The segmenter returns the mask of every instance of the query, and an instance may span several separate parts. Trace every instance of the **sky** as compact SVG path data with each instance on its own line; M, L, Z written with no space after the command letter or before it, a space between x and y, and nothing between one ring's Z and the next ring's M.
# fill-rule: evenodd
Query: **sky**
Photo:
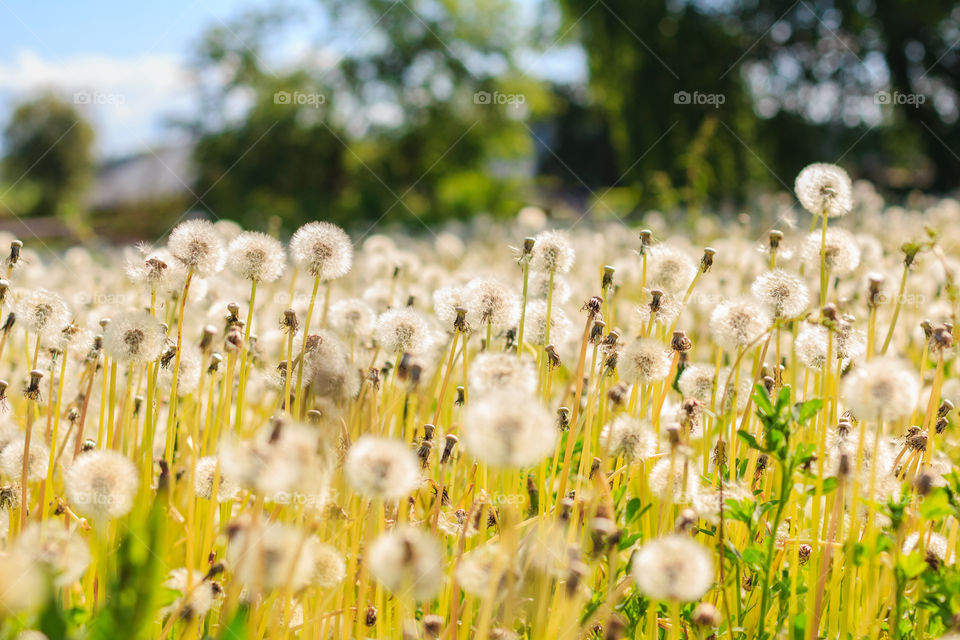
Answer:
M246 10L276 7L282 3L268 0L166 0L156 3L109 0L0 0L0 123L5 124L15 103L50 88L76 103L92 121L97 131L97 153L104 158L139 152L155 145L177 143L170 124L173 119L188 117L195 108L188 62L203 33L212 26L223 25ZM295 57L297 48L308 46L310 22L303 21L275 58L280 62ZM311 0L285 0L284 5L294 8L306 6Z
M307 55L323 27L316 0L167 0L153 3L127 0L0 0L0 127L5 125L15 104L50 88L77 104L93 124L97 133L96 152L100 158L119 157L159 146L181 144L172 121L190 119L196 111L194 81L189 69L189 59L207 28L225 25L246 11L285 7L303 15L268 53L267 64L279 68ZM537 67L530 72L560 80L574 80L586 75L583 56L557 46L548 57L533 56ZM528 17L536 21L535 0L518 0L519 6L529 8Z

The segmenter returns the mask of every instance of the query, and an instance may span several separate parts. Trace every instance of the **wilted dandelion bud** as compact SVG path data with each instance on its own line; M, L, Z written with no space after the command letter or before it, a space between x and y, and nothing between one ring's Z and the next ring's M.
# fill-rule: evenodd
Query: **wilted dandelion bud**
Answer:
M809 559L812 552L812 545L804 543L799 545L798 550L798 554L801 565L802 564L806 563Z
M547 357L548 367L553 370L561 365L561 359L555 345L549 343L545 348L545 353Z
M914 481L914 487L918 495L923 496L928 495L934 485L934 475L928 471L924 471L917 476Z
M375 333L376 338L386 352L394 354L407 352L418 353L427 349L430 342L427 324L421 313L408 307L392 309L381 314L377 322Z
M774 229L769 232L768 237L768 245L771 252L776 252L779 248L782 242L784 235L782 231Z
M9 291L10 284L8 280L4 279L0 279L0 304L6 301L6 298Z
M788 273L779 269L764 273L756 279L751 286L751 294L775 317L793 317L802 313L807 307L810 297L809 290L804 282L797 276Z
M448 463L453 453L453 451L458 441L457 435L452 434L447 434L444 438L444 447L442 453L440 463L444 464Z
M621 407L625 404L629 397L630 391L626 384L622 383L618 383L612 386L607 393L607 399L616 407Z
M671 349L676 352L681 353L687 353L692 347L692 342L685 332L677 329L673 334L671 342Z
M929 338L929 345L930 353L935 355L948 350L952 347L953 337L951 331L944 325L939 325L934 327Z
M686 602L698 600L713 586L713 558L704 546L684 536L672 535L645 544L634 554L631 565L631 573L641 592L653 599Z
M186 267L200 277L204 277L220 271L223 267L225 259L225 254L222 242L214 227L210 222L203 220L188 220L175 227L168 238L167 247L171 254Z
M109 357L120 364L142 364L156 360L160 356L165 340L165 331L162 324L147 312L127 312L118 315L107 326L104 331L104 349Z
M253 231L246 231L235 237L229 244L227 250L227 265L230 270L243 279L259 282L273 282L281 276L286 262L286 255L282 244L274 238L266 234Z
M856 269L860 262L860 249L853 235L844 229L836 228L831 228L827 231L825 247L825 266L828 272L836 276L844 276ZM819 268L821 253L822 234L818 231L810 233L805 239L801 248L801 259L811 267Z
M40 387L40 383L44 375L43 371L37 370L32 370L30 373L30 377L29 382L25 388L24 395L29 399L36 401L40 399L41 392Z
M305 224L296 231L290 241L290 251L292 259L298 268L323 281L330 281L346 275L352 266L353 256L353 247L349 237L340 227L326 221L316 221Z
M759 338L767 329L770 325L770 320L766 310L760 305L744 299L735 301L726 301L719 304L712 313L710 319L710 332L717 344L723 348L732 351L736 351L749 345Z
M471 402L464 412L462 438L463 446L469 454L493 467L506 468L524 467L537 462L553 451L556 435L550 415L533 395L516 391L495 392Z
M67 499L76 512L93 520L102 521L123 516L131 510L139 482L136 466L128 459L119 453L109 450L99 450L84 453L77 457L65 475L64 481Z
M642 338L629 345L619 357L618 364L621 379L628 384L647 384L661 380L668 375L670 368L670 360L668 353L663 344L656 340L648 338Z
M344 472L348 481L353 488L364 496L389 500L397 500L405 497L417 489L420 483L420 467L418 459L410 449L401 441L371 436L362 436L350 447L344 465Z
M557 413L556 425L558 431L565 431L569 429L569 419L570 411L568 407L562 406L558 408Z
M702 258L701 257L700 268L701 272L705 273L709 272L713 265L715 254L716 256L716 249L709 247L705 247Z
M711 628L719 626L722 622L722 618L720 613L714 605L708 602L700 602L691 614L691 620L694 625L698 626Z
M601 282L601 289L604 291L614 287L613 277L615 272L615 267L606 264L603 268L603 272Z
M567 273L572 267L575 255L566 233L558 231L544 231L536 236L531 258L530 266L532 270L541 272L558 274Z
M868 288L867 305L872 308L880 305L883 301L884 296L881 289L885 279L884 274L874 273L868 274Z
M296 313L293 309L287 309L283 311L283 316L280 322L280 328L284 333L293 334L297 334L299 327L299 322L297 318Z
M909 414L916 402L919 392L919 384L916 375L907 364L894 357L887 356L875 358L855 368L850 374L845 377L842 389L846 405L859 420L895 420Z
M809 212L815 216L837 217L845 215L853 207L852 196L852 185L849 177L843 169L835 165L826 163L817 163L806 166L798 175L795 182L795 192L802 206Z
M392 592L398 594L409 593L417 600L426 600L435 595L442 586L444 565L442 552L436 540L430 536L413 527L403 527L384 534L374 540L367 554L367 563L374 578Z
M428 638L439 638L443 630L444 624L444 620L440 615L434 614L428 614L423 616L422 621L425 633Z
M21 240L12 240L10 246L10 251L8 255L7 262L8 265L12 266L16 265L19 261L23 244Z
M620 414L611 422L603 427L600 437L601 444L611 455L624 458L629 461L637 461L642 460L656 453L657 444L656 435L648 420L640 420L626 414Z
M678 534L684 534L689 532L694 528L695 528L699 520L699 516L695 510L689 507L685 507L679 514L675 522L674 531Z

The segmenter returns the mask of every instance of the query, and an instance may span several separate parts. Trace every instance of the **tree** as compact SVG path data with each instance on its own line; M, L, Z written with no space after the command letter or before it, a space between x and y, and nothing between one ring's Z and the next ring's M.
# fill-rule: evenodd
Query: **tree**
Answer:
M344 44L346 53L333 64L310 65L292 71L273 69L264 63L263 44L283 33L281 15L247 15L228 27L210 30L202 44L197 66L202 71L230 69L227 80L206 96L209 118L196 125L200 136L195 155L199 175L197 189L212 212L256 227L268 215L279 215L289 228L319 217L366 228L380 220L420 225L481 212L513 213L523 204L522 182L513 172L497 172L497 166L532 156L533 144L523 118L547 110L551 95L539 82L520 73L514 60L518 34L511 24L515 7L502 0L481 3L459 0L445 3L331 0L323 5L331 25L320 41L346 33L358 40ZM242 119L223 121L224 105L241 93L251 102Z
M960 83L960 55L955 48L960 19L954 3L946 1L873 3L860 0L735 0L716 2L608 0L598 5L590 0L559 0L588 53L591 94L610 121L621 172L626 170L625 181L644 186L646 204L652 204L660 184L681 185L688 205L704 199L743 200L748 187L789 188L798 170L811 161L839 161L883 186L906 189L920 187L944 190L960 185L960 160L952 150L960 146L957 93Z
M51 93L17 106L3 134L6 154L2 164L5 181L10 185L9 189L19 191L24 214L30 216L76 216L82 209L79 202L92 176L93 166L92 146L94 138L94 131L79 111L71 105Z

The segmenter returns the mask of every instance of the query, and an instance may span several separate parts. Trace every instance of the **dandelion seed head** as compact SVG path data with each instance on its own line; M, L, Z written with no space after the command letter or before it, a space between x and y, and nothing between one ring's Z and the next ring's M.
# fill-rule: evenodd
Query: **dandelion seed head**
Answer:
M675 504L682 504L691 502L699 490L698 476L696 472L697 465L695 461L688 460L681 456L677 456L673 461L671 477L671 461L669 456L659 459L650 470L648 481L651 491L662 500L671 500Z
M207 500L211 499L213 495L214 479L218 462L216 456L206 456L198 459L194 470L194 492L196 496ZM227 477L221 465L217 493L217 501L221 503L233 501L239 492L237 484Z
M684 398L692 398L704 404L709 404L714 394L714 388L722 386L726 381L717 377L715 368L711 365L699 364L691 364L684 368L678 379L678 386Z
M668 375L671 364L668 349L660 342L651 338L641 338L628 345L618 359L618 369L621 379L628 384L647 384L664 379Z
M430 349L431 339L429 328L425 318L419 311L408 307L402 307L388 310L381 314L376 322L375 337L387 354L395 354L407 352L420 353Z
M294 262L298 268L323 281L335 280L344 276L350 271L353 260L353 246L348 235L339 227L326 221L314 221L304 225L295 232L290 241L290 252Z
M531 361L518 359L515 355L502 352L487 351L479 354L471 361L468 382L471 393L484 394L499 391L515 390L532 394L536 391L539 382L535 366Z
M561 274L569 272L573 265L575 257L575 253L567 234L561 231L543 231L536 236L530 263L531 270L548 273Z
M378 537L371 545L367 554L367 564L373 577L391 592L402 596L407 595L419 600L429 599L437 593L442 585L444 572L443 556L439 545L435 539L417 529L410 527L403 527L391 531Z
M25 554L9 553L0 557L0 606L7 615L21 613L37 608L42 604L46 591L45 585L46 579L40 566L33 558Z
M533 272L529 274L528 287L528 300L542 300L546 301L550 295L550 280L549 275L545 272ZM569 301L572 291L569 283L567 279L556 274L553 279L552 303L556 305L562 305Z
M309 585L315 577L317 539L294 526L275 522L254 522L248 519L235 529L228 542L226 557L227 562L234 572L236 580L249 587L260 585L266 590L289 589L295 593Z
M201 374L202 362L202 355L197 347L190 345L183 345L180 356L177 390L178 397L185 397L191 395L198 387ZM174 358L165 366L161 366L159 370L158 383L160 388L166 391L171 391L174 366L176 359Z
M806 325L797 335L795 346L798 360L806 368L819 370L823 368L827 361L827 353L831 334L827 328L819 325Z
M226 256L221 238L212 224L204 220L188 220L175 227L168 238L167 247L173 257L201 278L218 272L223 268Z
M32 334L50 335L60 332L69 321L69 310L66 303L58 294L42 289L28 291L16 304L16 321Z
M165 330L161 322L146 312L137 311L122 313L114 317L104 331L104 349L109 357L120 364L142 364L156 360L160 356L165 340Z
M734 352L749 345L760 337L770 327L770 320L766 310L762 306L747 299L721 302L712 312L710 318L710 332L716 343L723 348Z
M795 182L795 190L797 197L801 204L807 211L816 216L836 217L846 215L852 208L852 185L849 177L843 169L835 165L826 163L817 163L806 166L798 175Z
M439 321L444 328L451 331L457 318L457 309L468 309L468 302L470 297L470 293L466 287L452 285L439 288L433 294L434 311Z
M92 557L87 544L81 536L64 528L46 521L42 523L32 523L19 535L14 543L13 553L22 554L30 558L34 564L42 569L45 574L51 577L54 585L58 587L66 587L73 584L81 578L91 563Z
M604 426L600 436L602 445L609 451L612 456L621 456L629 461L638 461L649 457L655 453L657 448L657 439L649 421L637 419L627 414L620 414L609 423Z
M491 466L501 468L520 468L536 463L552 452L556 437L555 420L533 395L515 390L491 393L471 401L464 411L462 441L464 448L469 454Z
M417 489L421 481L420 464L413 451L401 441L373 436L362 436L350 447L344 465L344 473L349 484L359 493L365 496L387 500L398 500L407 496Z
M218 585L211 580L204 580L205 574L199 571L194 571L192 581L193 587L192 591L188 586L187 568L178 568L170 571L163 586L174 591L180 592L181 596L165 610L167 614L174 614L177 610L182 617L190 619L202 619L209 611L222 593Z
M801 278L780 269L776 269L765 273L756 278L751 287L751 294L765 306L769 313L776 317L794 317L799 315L807 308L810 298L809 289Z
M664 244L653 247L650 251L648 261L648 267L647 286L653 289L660 289L667 293L682 294L686 291L696 274L698 269L697 264L687 253L680 249Z
M95 450L83 453L75 460L65 474L64 483L68 501L77 513L97 521L102 521L126 515L132 508L139 481L136 466L128 459L115 451L107 450Z
M842 394L847 406L859 420L896 420L909 414L914 407L920 391L917 376L908 364L893 356L881 356L854 368L845 378L842 387Z
M282 244L276 239L266 234L253 231L246 231L236 236L229 244L227 250L227 267L239 277L248 280L259 282L272 282L276 280L282 275L286 262L286 255Z
M329 588L334 587L342 582L346 575L346 564L344 559L337 549L329 545L317 542L313 547L312 551L315 562L315 571L313 583L322 588Z
M330 327L341 336L350 339L362 338L372 334L376 317L372 308L364 300L357 298L349 298L338 301L331 306L329 314Z
M20 436L7 444L0 453L0 470L8 478L17 479L21 478L24 459L25 436ZM47 477L48 465L50 452L46 445L36 438L31 438L27 469L27 482L37 482Z
M713 585L714 571L714 561L709 551L701 544L685 536L672 535L645 543L633 556L631 566L631 574L641 592L653 599L686 602L699 600Z
M540 300L528 301L525 323L524 341L537 346L542 346L546 343L547 313L548 308L546 301ZM554 305L550 310L550 321L549 342L556 344L563 344L568 338L571 323L565 312Z
M834 276L846 276L853 272L860 263L860 249L853 235L844 229L836 228L828 228L826 237L824 261L827 271ZM812 269L819 269L821 256L821 245L822 235L820 231L814 231L807 235L801 247L801 259Z
M494 278L478 278L469 282L467 286L467 300L468 318L471 324L478 327L490 325L496 334L507 328L517 321L519 314L519 299L501 282Z

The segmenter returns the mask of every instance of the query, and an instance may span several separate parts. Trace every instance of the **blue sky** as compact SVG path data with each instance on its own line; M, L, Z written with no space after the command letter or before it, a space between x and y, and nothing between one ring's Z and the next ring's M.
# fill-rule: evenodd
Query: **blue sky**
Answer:
M152 3L126 0L0 0L0 126L4 125L16 102L50 89L76 102L97 130L97 153L102 157L120 156L178 142L169 121L188 119L196 112L195 83L188 62L202 35L208 28L224 25L245 11L271 8L300 9L302 18L295 21L264 57L267 64L279 69L316 51L315 43L323 27L319 0L166 0ZM530 73L562 80L578 79L585 75L585 63L577 49L557 45L547 57L530 56ZM537 0L517 0L527 22L538 20ZM324 40L324 46L333 52L362 34L338 34L338 38Z

